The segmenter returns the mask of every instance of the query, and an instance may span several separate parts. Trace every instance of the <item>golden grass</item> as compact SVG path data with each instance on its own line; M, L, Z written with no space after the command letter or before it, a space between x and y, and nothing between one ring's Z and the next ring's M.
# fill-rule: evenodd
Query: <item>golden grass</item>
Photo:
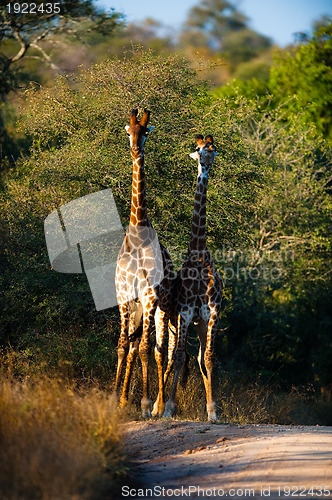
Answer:
M283 392L272 386L258 382L250 382L239 379L238 373L232 376L216 371L214 378L214 397L217 407L217 413L221 423L230 423L242 425L247 424L324 425L331 425L332 396L328 395L323 396L310 387L294 388L287 392ZM184 420L201 421L207 420L205 391L202 379L196 359L191 358L189 364L189 374L187 384L183 388L179 382L176 397L176 411L173 418ZM141 367L139 361L134 368L130 392L130 404L127 409L129 417L136 419L141 419L140 401L141 397ZM154 402L158 392L157 379L157 373L152 360L150 373L151 387L151 398ZM172 380L171 376L166 388L166 400L169 394Z
M104 498L117 498L118 482L126 476L126 461L119 432L116 414L111 411L109 400L105 393L96 389L77 391L73 384L45 377L29 381L18 382L11 378L3 378L0 383L0 499L5 500L41 499L46 500L86 500Z

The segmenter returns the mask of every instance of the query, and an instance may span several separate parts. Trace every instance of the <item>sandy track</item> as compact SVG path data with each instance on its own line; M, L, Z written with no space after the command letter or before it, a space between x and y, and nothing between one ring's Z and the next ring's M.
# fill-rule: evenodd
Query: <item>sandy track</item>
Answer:
M136 491L138 498L167 498L171 495L181 497L217 498L222 496L234 498L332 498L332 427L304 427L255 425L235 426L171 420L173 421L131 422L125 425L128 452L135 464L135 472L141 483L140 489L152 489L152 492ZM122 498L126 497L128 490L123 489Z

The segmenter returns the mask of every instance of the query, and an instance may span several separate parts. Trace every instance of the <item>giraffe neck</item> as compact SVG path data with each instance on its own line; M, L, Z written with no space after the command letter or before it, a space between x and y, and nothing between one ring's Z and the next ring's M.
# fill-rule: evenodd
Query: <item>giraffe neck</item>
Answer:
M133 173L132 188L131 207L130 224L134 226L143 226L148 225L147 207L146 200L146 181L144 167L144 157L143 155L133 160Z
M208 180L208 176L206 173L202 173L200 169L197 179L197 183L196 190L194 206L192 223L191 232L191 237L189 246L189 250L204 250L206 246L206 197Z

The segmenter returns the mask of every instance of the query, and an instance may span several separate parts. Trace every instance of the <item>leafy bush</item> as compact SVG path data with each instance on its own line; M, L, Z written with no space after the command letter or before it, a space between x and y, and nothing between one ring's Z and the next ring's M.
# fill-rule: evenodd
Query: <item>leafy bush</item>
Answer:
M115 367L115 347L119 332L119 321L116 309L95 313L85 276L61 275L50 270L43 234L43 221L55 208L86 194L111 187L124 227L129 221L132 163L124 127L132 107L151 109L151 124L156 126L146 144L147 191L149 216L160 239L171 251L175 266L179 268L189 240L197 168L189 158L195 133L213 134L219 154L210 172L207 213L208 245L225 283L224 302L220 334L216 346L218 359L228 373L240 372L250 380L273 381L288 391L292 385L313 382L327 391L331 382L331 314L329 306L331 287L331 152L313 124L307 122L306 117L289 109L288 100L276 104L271 96L258 97L252 93L243 95L241 89L219 96L210 94L205 86L199 83L187 60L179 56L160 57L138 49L122 60L112 59L83 71L76 79L60 78L51 89L30 89L27 93L28 107L21 122L34 141L30 157L22 158L7 178L6 189L1 195L1 212L3 219L0 235L7 244L2 249L3 314L0 321L2 344L27 354L41 370L61 364L62 359L71 364L74 375L92 372L104 380L110 380L110 366Z

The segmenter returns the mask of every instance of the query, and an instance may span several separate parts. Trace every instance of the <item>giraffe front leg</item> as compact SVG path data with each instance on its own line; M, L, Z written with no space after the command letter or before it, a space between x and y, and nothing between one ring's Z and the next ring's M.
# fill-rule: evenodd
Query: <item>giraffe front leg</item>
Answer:
M164 371L163 367L164 353L165 350L164 345L164 341L165 335L167 331L168 321L168 315L158 307L155 314L156 335L155 358L158 370L158 386L159 388L158 395L153 407L152 416L162 416L164 411L165 404L164 387Z
M178 317L178 330L179 334L174 359L174 376L169 399L168 400L165 406L164 417L169 418L173 416L176 407L175 400L176 392L179 378L183 369L185 363L186 357L186 352L185 352L187 333L188 327L191 320L191 316L184 317L180 315Z
M164 386L165 388L170 374L173 368L174 363L174 359L177 345L177 329L175 325L170 320L168 324L168 342L167 363L167 367L164 376ZM176 321L173 322L176 323Z
M135 342L130 343L129 351L127 355L127 362L124 380L121 398L120 399L120 406L125 407L128 403L128 395L131 377L134 364L137 357L139 344L139 339L136 339Z
M208 421L212 422L216 422L218 419L216 411L216 404L213 399L212 384L212 376L214 361L214 340L217 328L218 318L218 314L212 312L209 319L207 329L204 321L200 320L196 328L199 336L200 344L198 359L200 370L202 375L206 393L206 406L208 418Z
M117 348L118 360L117 367L115 384L112 396L113 401L117 404L119 399L121 380L122 369L128 353L129 345L128 332L130 315L129 304L123 304L119 306L121 321L121 331L118 343L118 350Z
M139 325L142 314L142 305L137 301L133 301L130 305L130 316L128 330L128 337L130 342L129 351L127 355L127 362L123 386L122 394L120 400L120 406L123 407L127 405L128 401L128 396L130 384L131 377L133 369L138 353L139 342L139 338L135 338L135 332L140 328Z
M150 352L150 333L154 317L155 309L155 297L153 297L154 301L153 300L147 301L143 305L144 314L143 319L143 331L141 340L139 346L139 353L142 366L142 374L143 390L143 394L141 402L142 414L143 418L151 418L151 412L150 408L151 402L149 398L148 364Z
M143 336L139 346L139 353L142 366L143 395L141 400L141 404L142 414L143 418L151 418L151 411L150 409L151 401L149 398L148 373L148 363L150 347L149 344L149 340Z

